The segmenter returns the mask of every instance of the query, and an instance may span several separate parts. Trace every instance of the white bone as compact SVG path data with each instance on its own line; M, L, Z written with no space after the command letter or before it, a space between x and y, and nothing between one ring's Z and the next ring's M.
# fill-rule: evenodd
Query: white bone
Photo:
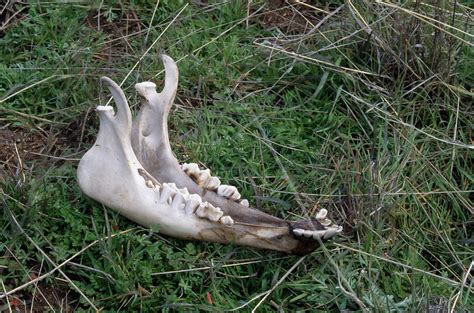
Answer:
M132 125L132 117L125 95L119 86L108 78L101 78L101 83L108 87L116 103L117 112L110 106L97 106L100 122L100 127L95 144L85 154L78 165L77 176L80 188L85 194L111 208L133 221L146 227L160 225L160 232L174 237L236 244L300 254L312 252L317 246L317 242L310 240L301 241L297 236L311 238L315 237L314 220L290 222L247 207L248 200L237 201L242 197L235 187L221 184L217 177L212 177L209 170L200 170L196 163L180 166L172 151L169 141L167 119L176 94L178 79L178 70L175 62L167 56L163 56L166 75L164 88L159 94L156 90L156 85L151 82L138 83L135 87L142 100L142 106ZM342 231L341 227L329 223L323 238L329 238ZM320 224L328 222L320 216Z

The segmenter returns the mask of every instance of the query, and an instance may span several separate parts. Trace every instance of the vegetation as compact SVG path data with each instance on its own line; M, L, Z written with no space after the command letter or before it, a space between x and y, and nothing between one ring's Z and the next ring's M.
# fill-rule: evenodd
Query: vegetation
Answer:
M5 12L18 12L4 19L0 41L0 195L0 309L44 311L111 311L290 311L473 312L473 210L472 134L473 60L472 9L457 1L403 1L402 6L381 1L249 1L191 1L115 1L53 2L7 5ZM255 207L288 219L313 215L321 206L329 209L332 218L344 226L344 234L304 258L235 246L177 240L138 226L81 194L74 177L78 160L93 142L99 124L92 108L107 101L109 96L97 83L104 74L122 83L133 109L139 103L132 86L139 81L154 80L159 86L163 80L160 52L179 60L180 84L170 123L173 148L182 162L200 161L224 181L236 185Z

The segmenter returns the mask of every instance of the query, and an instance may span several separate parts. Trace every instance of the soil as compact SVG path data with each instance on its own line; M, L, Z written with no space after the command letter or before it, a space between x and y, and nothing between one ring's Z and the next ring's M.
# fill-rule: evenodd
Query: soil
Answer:
M1 1L0 8L0 39L4 36L7 29L18 22L26 16L28 11L28 6L27 4L17 0L11 0L7 1Z

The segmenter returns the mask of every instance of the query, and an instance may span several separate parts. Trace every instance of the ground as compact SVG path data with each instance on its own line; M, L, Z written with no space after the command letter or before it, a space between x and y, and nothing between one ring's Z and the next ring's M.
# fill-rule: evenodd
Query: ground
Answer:
M175 311L273 311L474 312L472 271L473 261L473 141L472 133L473 61L472 9L463 1L402 2L308 1L171 1L109 1L55 1L32 3L9 1L0 10L0 240L0 311ZM76 183L75 170L82 155L93 143L99 124L93 107L107 102L109 95L99 85L99 76L108 75L122 86L135 113L139 101L132 86L139 81L152 80L160 87L163 81L160 53L166 53L178 61L180 80L176 102L170 117L170 135L174 151L181 162L198 162L210 168L222 181L237 186L253 206L289 221L313 215L321 208L328 208L331 218L344 226L344 233L307 256L293 256L242 247L178 240L161 235L158 229L144 229L83 195Z

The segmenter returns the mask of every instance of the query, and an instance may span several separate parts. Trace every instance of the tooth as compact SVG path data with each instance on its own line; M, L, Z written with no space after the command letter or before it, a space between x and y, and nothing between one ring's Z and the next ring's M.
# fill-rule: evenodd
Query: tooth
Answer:
M185 200L187 200L189 198L190 194L187 188L185 187L181 189L178 189L179 192L183 195Z
M319 221L321 225L325 226L326 227L331 225L332 223L332 221L328 219L323 219L325 220L321 220Z
M150 188L153 188L154 186L153 182L151 180L147 180L146 182L146 186Z
M160 196L160 187L159 185L155 185L153 189L157 194L158 199Z
M241 199L240 198L241 196L236 187L228 185L220 185L217 190L218 195L222 196L228 199L235 200Z
M217 207L214 207L212 204L208 203L207 212L207 217L210 221L217 222L223 215L223 213L221 209Z
M316 219L320 221L322 221L326 218L328 211L325 209L321 209L316 215Z
M196 215L203 218L206 217L207 213L207 207L208 203L206 202L201 202L198 207L196 211L195 212Z
M204 187L209 190L215 190L220 186L221 182L218 177L212 176L205 182L205 183Z
M168 201L170 197L174 196L176 194L177 190L175 184L173 183L167 184L169 183L164 183L163 186L160 198L160 202L162 202L163 203Z
M240 204L246 207L249 207L249 201L246 199L242 199L240 202Z
M330 227L325 230L324 239L328 239L334 237L334 235L338 232L339 228L337 227Z
M312 239L316 239L318 238L322 239L326 232L327 231L322 230L324 231L313 231L312 237L314 238Z
M297 236L302 236L304 231L303 229L293 229L293 233Z
M189 215L193 214L198 207L202 201L200 196L196 194L191 194L189 197L189 198L185 205L184 210L186 215Z
M210 170L208 169L204 169L206 170L202 170L197 174L196 179L196 181L202 188L205 183L211 176Z
M185 197L181 192L176 192L176 194L175 194L171 204L171 208L175 210L178 210L184 207Z
M221 217L219 221L223 224L227 226L231 226L230 225L234 224L234 223L233 219L229 216L224 216L222 217Z
M309 230L303 230L303 236L307 238L311 238L313 233L313 231Z
M183 165L182 163L182 168L185 172L187 174L190 176L196 176L199 172L200 171L198 165L195 163L188 163L190 164L185 163Z

